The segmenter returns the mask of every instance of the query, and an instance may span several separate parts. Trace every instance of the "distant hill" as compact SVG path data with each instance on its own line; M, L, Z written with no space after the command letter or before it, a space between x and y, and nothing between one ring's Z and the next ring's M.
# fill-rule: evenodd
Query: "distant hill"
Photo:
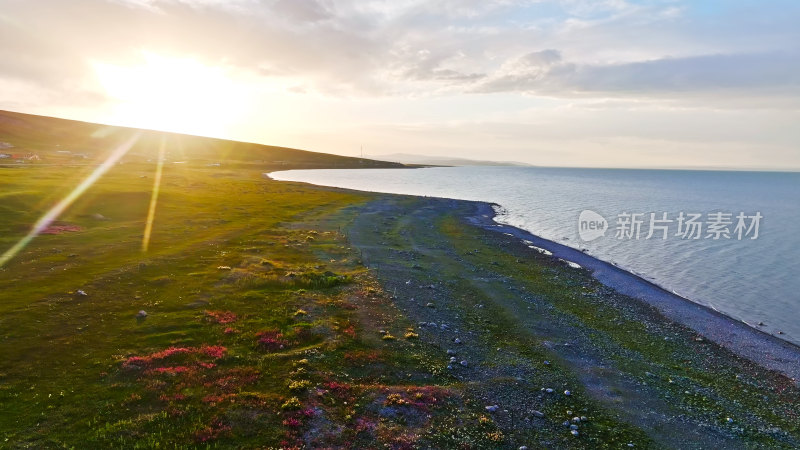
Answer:
M455 158L443 156L429 156L400 153L395 153L378 156L384 160L406 164L425 165L454 166L532 166L529 164L511 161L497 161L475 160L464 158Z
M271 167L294 168L310 168L405 167L400 163L379 161L314 152L296 149L150 130L143 130L6 111L0 110L0 142L4 143L0 153L7 155L0 163L7 163L13 154L16 160L35 163L91 163L103 160L117 145L139 131L140 136L136 143L124 158L125 162L144 162L156 159L162 142L166 142L166 157L168 161L184 161L188 163L219 164L257 164Z

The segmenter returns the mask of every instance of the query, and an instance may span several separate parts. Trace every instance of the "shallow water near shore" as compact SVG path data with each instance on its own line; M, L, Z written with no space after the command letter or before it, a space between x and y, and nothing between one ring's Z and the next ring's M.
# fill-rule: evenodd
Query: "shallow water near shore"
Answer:
M793 276L800 271L800 225L800 173L541 168L517 167L456 167L452 168L398 169L302 170L270 173L271 178L368 191L474 200L496 203L503 207L497 221L524 229L544 238L584 250L592 255L615 264L682 296L794 343L800 344L800 277ZM608 221L608 229L604 236L588 242L580 238L578 219L583 210L593 210ZM677 217L681 214L702 214L703 229L699 239L683 239L675 234L678 230ZM709 215L716 212L731 213L730 238L707 238ZM642 213L640 238L617 237L618 221L623 213ZM739 239L734 231L739 213L750 216L761 213L757 239L751 239L755 230ZM649 240L650 213L667 214L667 236L657 228Z

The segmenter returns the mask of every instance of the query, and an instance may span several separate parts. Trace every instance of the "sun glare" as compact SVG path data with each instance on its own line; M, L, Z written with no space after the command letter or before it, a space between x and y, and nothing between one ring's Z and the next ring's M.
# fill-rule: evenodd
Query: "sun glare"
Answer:
M219 137L225 137L230 126L246 112L247 100L244 88L234 81L223 68L207 66L193 59L166 57L151 53L142 53L143 60L141 64L127 66L110 64L102 62L94 62L93 66L100 82L107 94L115 103L109 120L116 124L142 128Z

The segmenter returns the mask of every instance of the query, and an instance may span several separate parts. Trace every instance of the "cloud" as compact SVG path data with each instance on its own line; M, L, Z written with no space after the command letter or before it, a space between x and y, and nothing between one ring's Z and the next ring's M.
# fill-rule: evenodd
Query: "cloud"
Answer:
M21 77L52 89L60 77L90 82L93 75L85 61L98 60L118 63L135 60L142 50L195 58L209 65L222 65L287 86L302 85L307 92L333 96L417 96L459 92L474 93L516 92L568 97L574 95L632 95L636 93L683 96L702 89L722 89L748 96L751 90L763 99L766 91L792 86L798 52L782 54L774 46L799 33L783 21L776 31L757 28L766 13L758 11L759 20L751 24L745 16L729 19L759 32L745 43L730 28L699 30L686 19L691 13L689 4L668 0L643 4L620 0L446 0L435 2L420 0L303 0L90 0L23 2L5 0L4 17L12 18L18 26L0 30L3 45L0 78Z
M298 1L296 0L279 0L273 4L273 10L282 15L294 21L313 23L333 18L333 14L322 4L315 0Z
M544 50L526 54L505 63L494 73L472 88L473 92L489 93L494 92L525 92L555 96L590 95L594 94L607 95L681 96L699 93L710 94L750 93L756 95L800 96L800 52L781 52L750 54L707 55L677 58L663 58L654 60L619 64L582 64L565 61L558 50Z

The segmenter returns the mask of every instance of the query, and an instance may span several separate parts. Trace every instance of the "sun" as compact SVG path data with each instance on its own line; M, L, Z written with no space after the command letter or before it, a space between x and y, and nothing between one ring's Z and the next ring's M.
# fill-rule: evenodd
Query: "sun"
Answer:
M154 53L142 52L142 62L135 65L116 65L96 61L92 63L99 82L113 103L111 115L109 121L119 125L207 136L225 137L230 128L247 110L247 92L242 83L234 81L225 68L209 66L190 58L165 57Z

